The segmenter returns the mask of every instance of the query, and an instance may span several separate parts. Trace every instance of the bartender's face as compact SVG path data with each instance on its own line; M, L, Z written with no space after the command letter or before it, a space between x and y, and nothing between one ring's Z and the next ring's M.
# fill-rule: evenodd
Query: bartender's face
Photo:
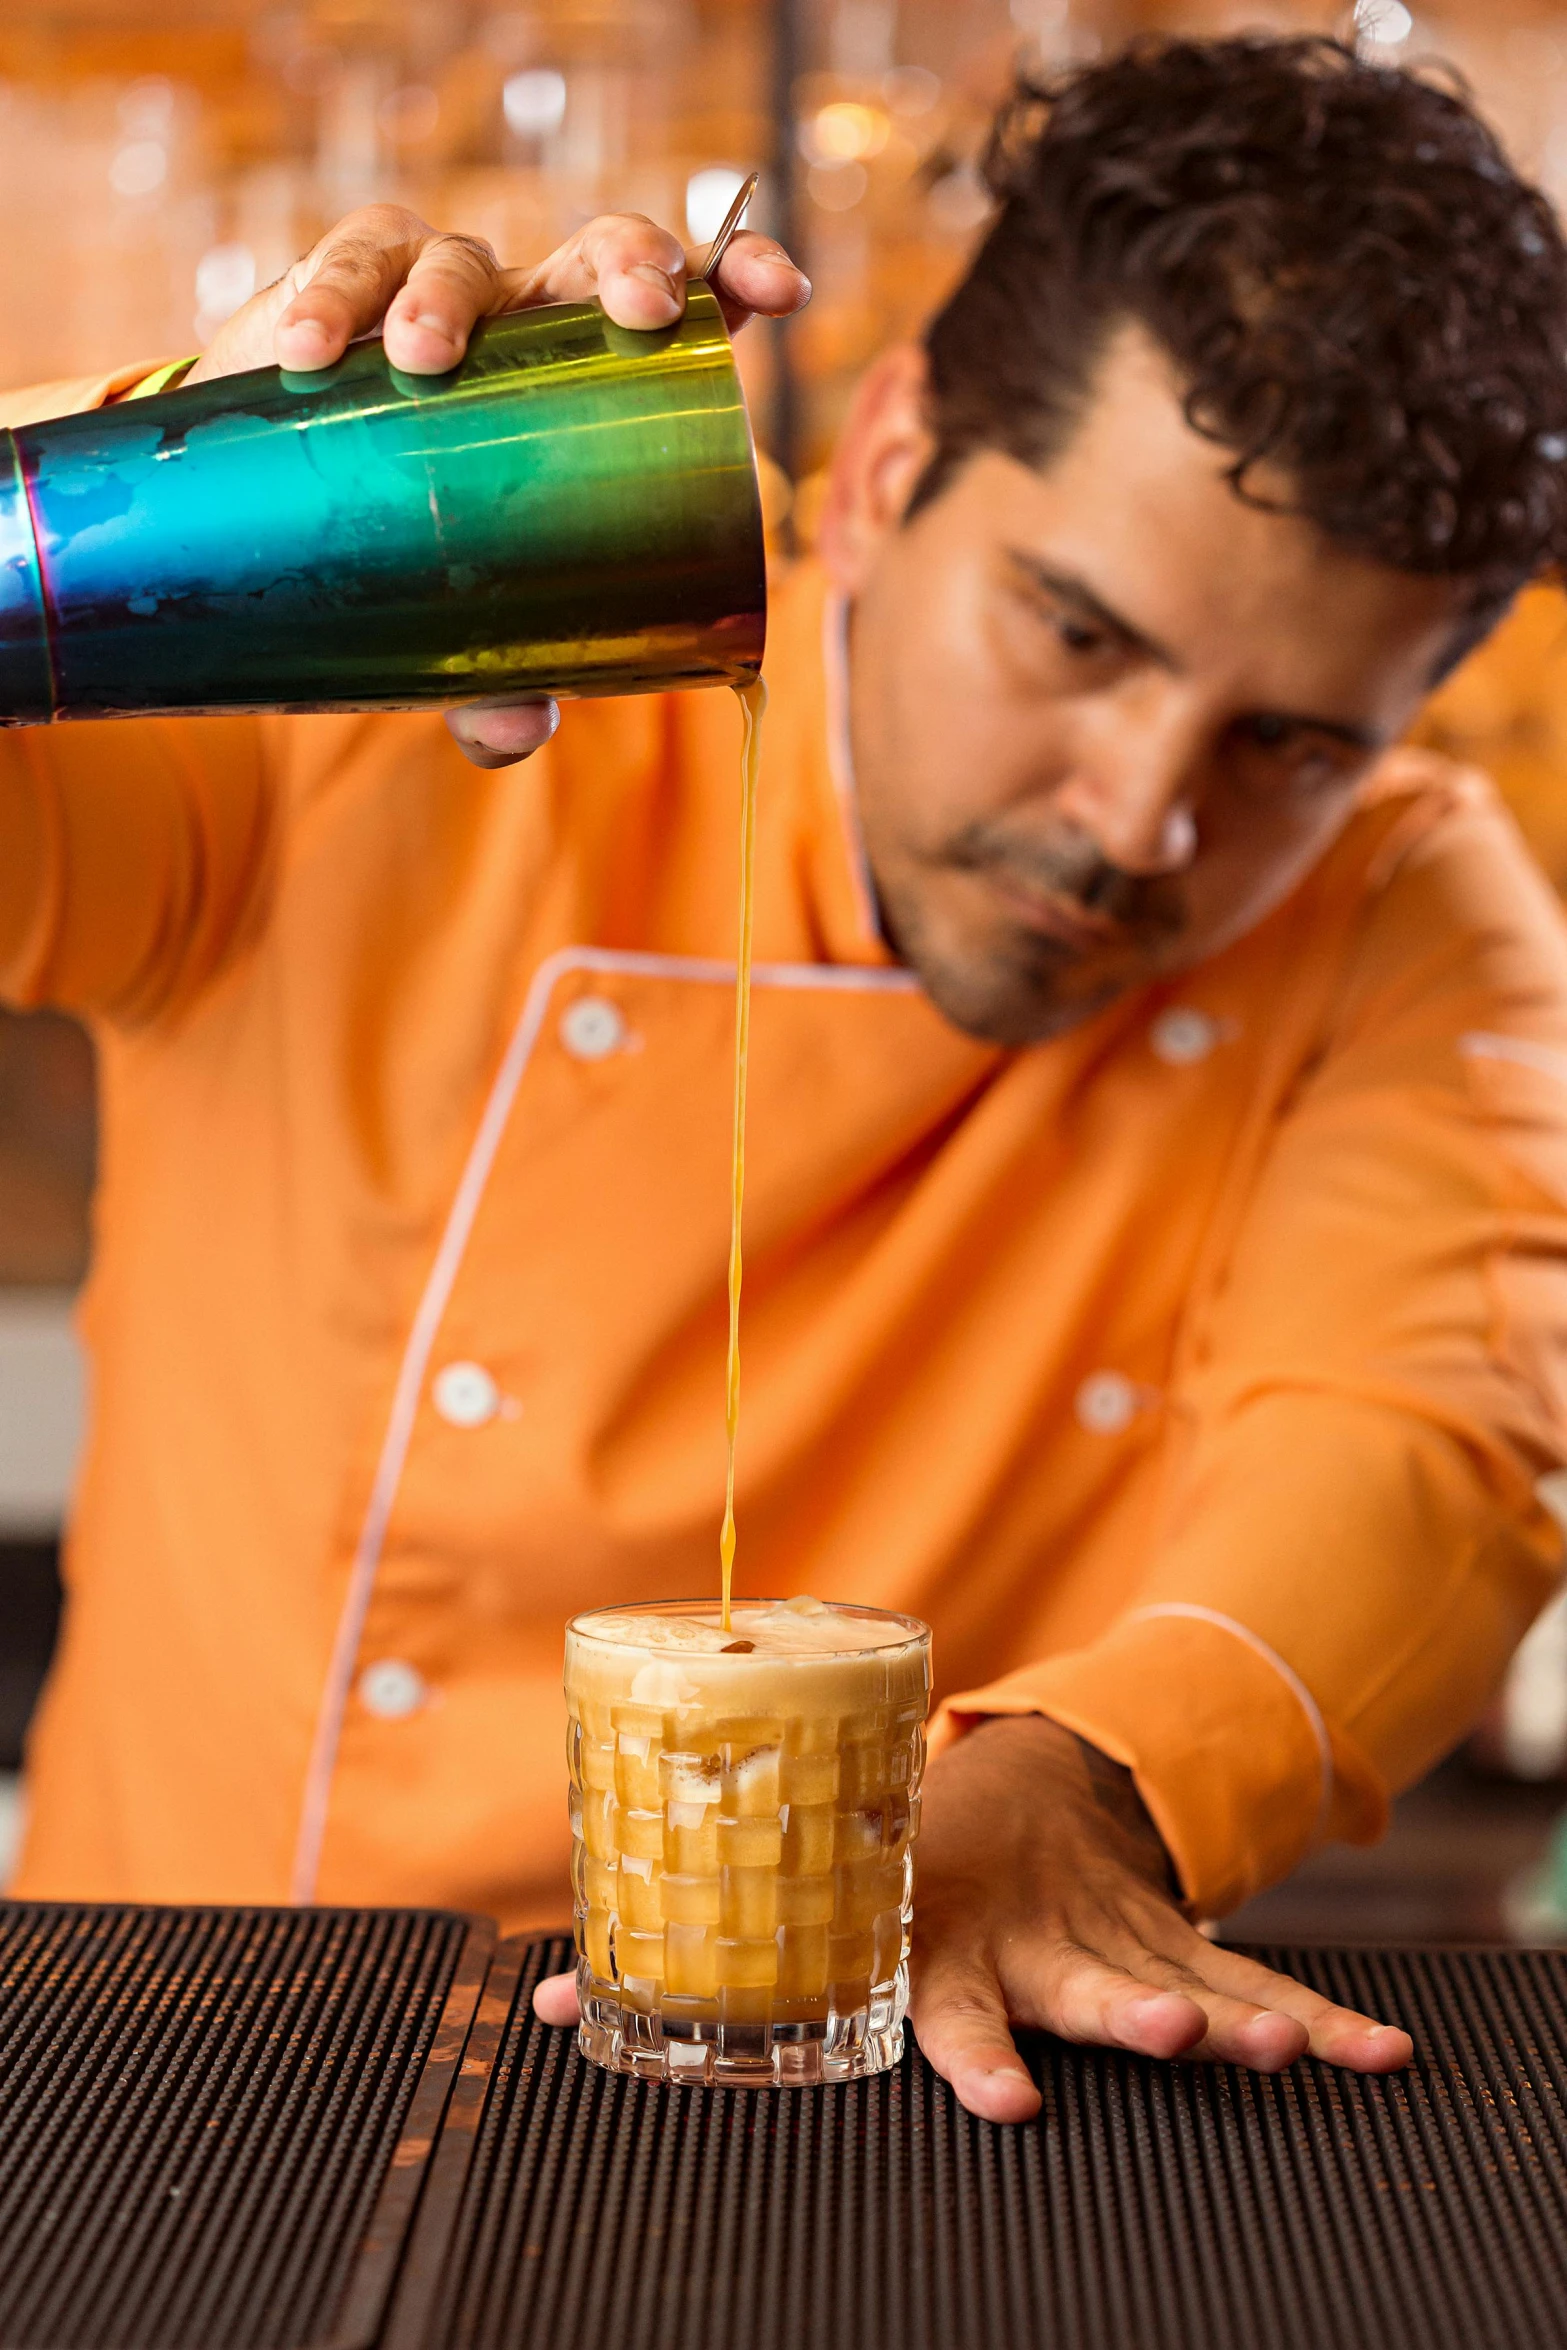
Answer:
M1230 457L1187 425L1172 370L1147 340L1130 329L1110 347L1091 401L1065 449L1041 472L998 452L979 453L908 523L902 516L930 454L918 353L891 353L864 387L835 468L822 545L851 609L850 731L861 820L886 934L949 1019L975 1034L1016 1046L1069 1028L1127 989L1185 969L1244 933L1284 897L1342 826L1367 765L1402 733L1443 666L1461 619L1459 587L1399 572L1335 547L1308 521L1244 504L1223 477Z

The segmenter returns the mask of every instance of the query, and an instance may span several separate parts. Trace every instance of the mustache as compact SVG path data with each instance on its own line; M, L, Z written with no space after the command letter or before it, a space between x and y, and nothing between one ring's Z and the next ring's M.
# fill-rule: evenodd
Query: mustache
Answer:
M995 824L979 819L962 828L946 845L942 861L964 871L1003 873L1033 888L1042 888L1143 936L1170 936L1184 927L1185 914L1181 888L1174 877L1131 874L1113 864L1087 835L1062 833L1053 837L1020 840Z

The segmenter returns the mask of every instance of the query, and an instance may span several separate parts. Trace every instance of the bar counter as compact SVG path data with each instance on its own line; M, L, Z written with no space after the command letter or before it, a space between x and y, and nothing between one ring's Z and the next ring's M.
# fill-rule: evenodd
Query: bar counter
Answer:
M1412 2030L1418 2059L1409 2073L1368 2081L1308 2062L1267 2080L1226 2066L1170 2066L1033 2037L1026 2049L1045 2096L1038 2122L1007 2131L967 2116L912 2049L891 2074L830 2089L765 2092L670 2089L600 2073L530 2015L533 1984L570 1958L565 1939L496 1943L489 1921L429 1911L147 1909L0 1903L0 2350L634 2350L1404 2350L1556 2350L1567 2337L1567 1951L1268 1948L1258 1955Z

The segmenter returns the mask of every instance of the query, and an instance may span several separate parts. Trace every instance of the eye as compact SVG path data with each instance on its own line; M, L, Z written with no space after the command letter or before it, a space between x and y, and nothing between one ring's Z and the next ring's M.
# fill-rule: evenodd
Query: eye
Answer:
M1075 654L1085 655L1101 651L1107 642L1104 631L1090 624L1058 614L1053 617L1052 625L1062 647Z
M1302 794L1328 788L1342 780L1349 780L1358 770L1363 761L1348 746L1329 742L1304 730L1286 730L1273 751L1273 757L1288 777L1293 789Z
M1285 742L1294 730L1288 720L1272 714L1261 713L1248 720L1246 729L1255 743L1264 748L1275 749Z
M1307 790L1327 786L1348 775L1358 763L1340 753L1336 755L1320 744L1303 742L1288 763L1291 775L1298 789Z
M1352 782L1366 763L1367 754L1352 744L1282 715L1263 712L1244 720L1236 730L1240 769L1251 776L1259 788L1277 790L1281 785L1292 795L1303 798Z

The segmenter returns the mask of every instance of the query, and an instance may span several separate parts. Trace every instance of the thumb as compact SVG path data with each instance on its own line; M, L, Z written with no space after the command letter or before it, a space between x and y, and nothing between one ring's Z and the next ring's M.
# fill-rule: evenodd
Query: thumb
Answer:
M917 1970L910 2014L921 2048L934 2069L950 2083L960 2102L971 2112L992 2122L1017 2123L1033 2118L1043 2101L1010 2034L1004 1997L993 1965L978 1956L952 1954L939 1947Z
M459 705L446 711L446 724L463 755L474 766L491 769L515 764L530 756L553 736L559 723L559 706L553 701L535 698Z
M577 2024L580 2014L574 1972L543 1978L534 1989L533 2008L538 2019L546 2025L565 2026Z

